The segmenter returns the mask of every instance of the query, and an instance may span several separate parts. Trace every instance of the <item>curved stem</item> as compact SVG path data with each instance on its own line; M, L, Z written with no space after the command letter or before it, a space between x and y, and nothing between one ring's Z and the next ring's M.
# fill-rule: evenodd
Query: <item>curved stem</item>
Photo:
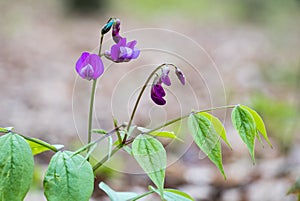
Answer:
M94 105L94 99L96 87L97 79L95 79L94 81L93 79L92 89L90 99L89 115L88 122L88 139L87 143L88 145L91 141L92 131L92 121ZM89 152L89 148L88 147L87 152ZM87 160L89 161L89 157Z
M127 130L128 132L131 125L136 111L141 98L148 84L153 76L154 74L155 76L156 71L160 69L163 66L168 64L162 64L160 65L155 69L152 72L148 77L140 92L136 101L132 112L131 115L127 128Z
M135 201L140 199L144 197L153 193L155 192L152 190L150 191L149 191L132 199L131 201Z
M87 143L88 145L91 141L92 131L92 122L93 114L95 94L97 79L95 79L94 81L93 79L92 89L90 99L89 115L88 124L88 139ZM98 56L101 57L101 52L102 46L104 35L101 34L99 45L99 47ZM88 146L87 153L89 153L90 148ZM88 156L87 161L89 161L89 157Z
M104 54L101 54L102 45L103 41L104 35L101 34L99 46L99 50L98 55L100 57Z
M184 119L190 116L190 114L195 113L208 112L210 111L224 109L233 108L237 105L229 105L227 106L223 106L211 108L197 111L189 113L185 115L172 120L167 122L164 124L155 128L150 130L148 133L150 133L154 131L158 130L162 128L172 124L176 122Z
M100 167L110 158L118 151L124 146L121 144L119 145L113 149L110 155L107 154L104 158L95 165L94 164L93 170L94 172Z

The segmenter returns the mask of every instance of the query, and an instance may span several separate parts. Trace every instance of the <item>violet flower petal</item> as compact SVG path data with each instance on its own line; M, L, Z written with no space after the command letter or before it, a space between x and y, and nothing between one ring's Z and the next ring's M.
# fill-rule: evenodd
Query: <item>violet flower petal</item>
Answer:
M82 68L83 67L84 67L83 65L86 60L86 58L91 54L87 52L83 52L79 58L76 63L76 69L77 73L81 73L80 72Z
M163 97L165 96L165 92L161 85L162 84L154 84L156 85L152 85L151 92L151 98L156 104L161 105L167 104L166 103L166 101Z
M152 86L153 92L156 96L163 97L166 95L164 90L162 86L160 85L162 84L156 84Z
M139 56L140 52L140 50L136 49L135 47L133 50L132 58L130 59L135 59Z
M120 49L120 48L119 44L116 44L111 47L111 52L110 50L111 54L111 58L113 61L117 61L119 57Z
M137 42L138 41L134 40L129 42L125 45L128 47L132 49L134 48L137 43Z
M89 59L89 63L93 68L94 73L92 78L95 79L96 79L101 75L102 75L104 71L104 67L103 63L101 59L98 55L94 54L92 54L87 58Z
M170 86L171 84L171 83L170 79L168 75L170 71L169 67L167 65L165 66L162 68L161 67L162 72L161 76L161 80L165 85Z
M155 96L152 92L151 94L151 99L158 105L165 105L166 104L166 100L161 97L159 97Z
M93 77L94 71L93 67L89 64L88 64L82 68L79 73L80 76L84 79L91 80Z

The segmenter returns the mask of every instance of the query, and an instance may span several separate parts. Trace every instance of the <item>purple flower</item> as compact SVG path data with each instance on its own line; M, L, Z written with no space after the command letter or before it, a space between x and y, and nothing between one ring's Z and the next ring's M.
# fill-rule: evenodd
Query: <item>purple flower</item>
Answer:
M180 69L176 67L176 68L175 72L178 78L183 85L185 85L185 77L181 70Z
M162 73L161 74L160 78L162 83L163 83L168 86L172 85L171 84L171 83L170 79L168 75L170 71L169 67L166 65L165 66L161 68Z
M84 79L90 80L93 79L95 80L96 79L101 75L103 74L104 70L103 62L99 56L95 54L91 54L87 52L83 52L76 63L76 70L79 75Z
M104 56L105 54L105 57L117 63L122 62L127 62L133 59L135 59L139 56L140 52L135 46L137 42L134 40L127 43L126 42L126 38L121 38L118 42L118 43L112 46L110 50L106 50Z
M155 103L159 105L163 105L166 104L166 100L163 97L165 96L165 92L163 88L160 83L156 83L158 84L153 84L151 90L151 98Z

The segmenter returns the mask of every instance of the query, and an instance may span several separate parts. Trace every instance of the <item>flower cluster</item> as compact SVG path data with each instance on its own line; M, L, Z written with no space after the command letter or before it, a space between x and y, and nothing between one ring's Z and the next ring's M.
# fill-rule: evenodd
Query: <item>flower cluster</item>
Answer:
M135 46L137 42L136 40L131 41L127 43L127 39L120 36L119 31L120 33L120 20L116 19L114 24L113 25L112 33L112 37L114 41L116 44L112 46L110 50L106 50L104 56L110 60L111 60L117 63L122 62L127 62L133 59L135 59L139 56L140 52Z
M164 85L169 86L171 85L171 82L169 76L170 69L168 65L164 65L161 69L161 74L154 79L151 89L151 99L158 105L165 105L166 103L166 99L165 101L164 97L166 94L163 87L162 88L162 84L166 84ZM175 67L175 73L179 80L184 86L185 83L185 77L181 70L177 67Z
M106 24L102 27L101 32L100 49L98 55L85 52L84 51L76 63L76 70L80 77L84 79L91 80L95 80L103 74L104 70L103 63L101 57L102 56L101 51L103 36L107 33L112 29L112 38L115 44L111 46L110 50L106 50L103 55L108 59L116 63L127 62L138 57L140 53L140 50L136 48L137 41L135 40L127 42L127 38L120 36L120 20L116 18L110 18ZM166 101L164 98L166 94L164 89L162 85L171 86L171 81L169 75L171 65L175 69L175 73L180 82L184 85L185 83L185 77L181 70L177 67L171 64L169 65L166 64L161 67L161 71L160 75L157 75L153 82L151 89L151 98L156 104L161 105L165 105Z
M140 52L135 46L138 42L135 40L128 42L125 37L121 37L119 33L120 31L120 20L115 18L111 18L104 26L101 31L101 44L102 42L102 38L112 27L112 37L115 43L110 49L105 51L104 56L110 60L117 63L123 62L127 62L133 59L135 59L139 56ZM102 59L99 51L99 55L91 54L87 52L83 52L79 58L76 63L76 70L80 77L84 79L91 80L95 80L103 74L104 70Z

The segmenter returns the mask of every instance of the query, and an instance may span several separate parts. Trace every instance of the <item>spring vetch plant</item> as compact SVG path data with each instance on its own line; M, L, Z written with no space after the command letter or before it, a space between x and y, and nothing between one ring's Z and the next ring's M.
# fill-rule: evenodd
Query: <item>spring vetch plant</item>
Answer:
M165 88L172 87L173 80L168 76L173 72L183 86L187 81L183 71L174 63L164 63L156 67L145 80L136 100L128 122L120 124L114 119L114 126L109 132L99 128L94 128L92 123L95 93L98 78L104 73L105 68L102 59L106 59L116 63L129 62L136 59L140 56L137 40L130 40L120 35L121 21L116 18L110 18L100 31L100 41L98 54L83 52L79 57L75 65L75 70L80 77L91 83L91 90L87 134L87 141L84 146L75 151L64 150L63 145L56 145L15 132L12 127L6 127L0 128L1 135L0 140L0 200L18 201L23 200L29 189L33 174L33 159L34 155L50 150L54 153L44 177L44 193L48 201L82 201L89 200L94 189L94 172L109 160L122 148L131 155L145 172L153 183L144 194L139 194L132 192L117 192L101 181L98 185L112 201L138 200L151 194L158 194L162 200L173 201L187 201L194 200L191 196L176 189L165 188L165 182L167 163L167 155L164 145L160 142L159 137L179 139L174 131L163 129L168 126L177 122L187 119L190 131L195 143L208 157L226 180L226 170L223 169L221 139L231 148L232 147L227 139L226 131L220 120L210 113L215 110L232 110L231 117L233 125L248 149L253 162L255 161L254 147L256 138L262 142L260 135L272 147L267 135L264 122L257 112L250 108L241 104L222 106L198 110L193 110L189 113L168 121L154 128L144 128L132 124L141 99L147 87L150 86L150 92L148 96L154 103L161 106L167 103ZM104 139L109 139L109 149L107 154L103 153L103 159L95 163L90 163L90 157L94 150ZM111 48L102 52L103 37L110 32L114 43ZM97 140L92 141L92 134L100 134ZM134 131L138 131L139 135L133 135Z

